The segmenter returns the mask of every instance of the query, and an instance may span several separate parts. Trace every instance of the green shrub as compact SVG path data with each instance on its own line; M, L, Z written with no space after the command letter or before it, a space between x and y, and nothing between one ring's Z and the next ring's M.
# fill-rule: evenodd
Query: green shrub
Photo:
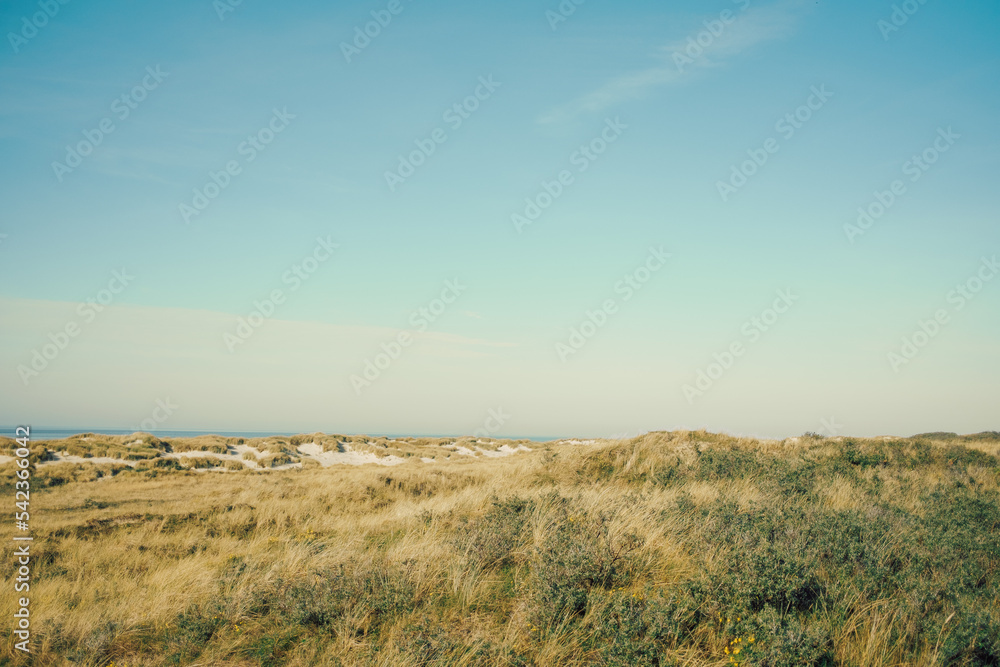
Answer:
M632 553L643 545L640 538L634 535L615 536L611 534L609 517L605 513L590 514L577 508L565 498L555 497L551 499L553 523L542 544L534 549L530 561L530 590L538 624L543 627L557 623L566 618L583 614L586 608L589 591L596 588L608 589L627 582L629 577Z
M513 561L512 553L524 544L524 529L535 506L534 501L516 498L504 500L492 499L490 507L482 517L466 523L458 528L456 537L453 541L459 550L470 560L483 568L503 567Z
M634 665L666 665L661 659L664 650L678 647L690 639L702 619L698 604L688 586L679 586L668 592L630 592L621 590L594 592L597 596L608 598L593 622L595 640L600 649L601 664L617 667L630 667Z
M710 581L719 590L718 597L725 606L744 614L758 612L768 606L784 611L805 611L811 608L822 593L822 586L816 577L809 559L786 548L770 544L765 544L755 549L733 553L722 570L710 575Z
M122 634L123 629L119 623L112 621L105 621L88 632L67 652L67 656L71 661L95 664L106 664L112 654L117 639Z
M421 617L418 621L405 626L400 642L400 649L413 659L413 665L448 665L455 664L478 665L503 665L511 667L527 667L530 663L526 657L508 647L501 646L490 639L470 638L465 632L439 620Z
M710 448L701 452L695 465L694 478L700 480L721 480L738 479L755 476L761 471L763 462L755 452L739 449Z
M953 621L955 627L946 629L947 635L943 643L939 658L942 665L967 665L971 667L994 667L1000 664L1000 618L989 610L980 608L962 610Z
M862 469L867 468L887 465L890 461L890 457L884 446L869 443L863 444L859 444L852 440L845 440L842 455L847 462Z
M276 598L275 608L283 620L298 625L329 629L337 620L360 607L366 612L364 626L360 629L366 633L378 630L382 623L414 606L414 587L404 574L377 563L367 563L317 571L303 579L292 582L277 581L274 586Z
M980 466L990 468L994 468L1000 466L1000 461L997 457L978 450L958 445L951 445L940 450L941 457L948 465L969 466Z
M839 589L851 589L870 599L881 599L895 594L909 576L909 544L899 537L912 531L913 518L903 513L875 506L877 511L862 512L853 510L819 512L812 514L808 549L836 583Z
M729 645L742 648L741 654L746 655L741 661L740 654L735 655L733 662L740 665L747 664L756 667L798 667L805 665L820 667L832 667L836 664L832 652L832 641L828 630L818 625L807 626L797 615L783 614L769 607L756 615L744 619L734 625L735 642ZM750 643L749 638L755 639Z
M185 665L199 656L207 644L226 623L224 602L220 599L216 598L203 605L191 605L177 616L165 635L166 650L168 664Z

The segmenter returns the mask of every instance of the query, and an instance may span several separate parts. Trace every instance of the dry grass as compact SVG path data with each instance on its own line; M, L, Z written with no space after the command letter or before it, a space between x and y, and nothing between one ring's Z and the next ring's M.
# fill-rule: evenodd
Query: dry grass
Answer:
M935 582L953 575L950 561L930 563L923 589L906 584L876 589L867 575L827 556L810 564L816 595L793 610L741 580L755 554L780 554L763 566L778 589L795 576L782 569L818 521L868 517L886 527L932 516L934 492L996 505L1000 479L997 439L835 440L807 438L767 442L698 432L674 432L585 445L534 444L535 451L498 459L447 456L451 447L474 447L472 439L398 439L314 435L241 441L206 437L192 443L145 440L135 447L186 452L246 443L265 453L262 468L290 458L301 443L314 442L333 452L346 441L355 449L411 458L392 468L370 465L273 471L242 469L209 472L60 464L35 470L31 502L33 531L32 620L35 665L196 665L606 665L651 664L706 666L731 664L724 651L734 638L756 631L761 647L748 665L790 665L814 648L813 664L876 665L996 664L956 643L958 620L975 604L1000 619L995 593L934 598ZM911 556L888 529L866 544L879 555L866 567L888 571ZM981 585L1000 584L1000 547L982 560ZM132 447L105 437L74 441L72 447ZM1000 525L978 527L987 549L1000 544ZM0 597L0 614L12 618L14 595ZM5 637L0 660L14 660L13 638ZM783 636L797 632L816 641L792 643ZM742 533L727 534L738 521L751 521Z

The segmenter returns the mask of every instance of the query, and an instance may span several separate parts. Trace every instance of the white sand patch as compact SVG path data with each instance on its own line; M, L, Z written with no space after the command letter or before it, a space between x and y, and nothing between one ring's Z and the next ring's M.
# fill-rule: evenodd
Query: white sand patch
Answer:
M162 454L162 458L172 458L176 459L198 457L211 458L215 458L223 460L237 460L240 458L235 454L225 454L201 450L192 450L194 451L175 452Z
M0 455L0 465L2 465L12 461L15 460L15 457L8 456L4 456Z
M385 466L399 465L406 462L407 458L393 455L381 456L371 452L354 451L346 442L340 445L341 451L324 451L322 446L314 442L301 444L296 451L302 459L313 459L324 468L336 465L358 465L373 464ZM263 467L257 461L244 459L242 455L249 451L259 458L265 458L269 453L248 445L230 446L227 454L203 450L163 453L159 458L179 460L194 458L215 459L221 464L228 461L241 462L246 468L277 471L303 467L302 460L271 467ZM505 443L493 450L476 447L472 449L462 446L450 445L442 447L455 455L478 458L481 453L484 458L497 458L533 450L523 444L515 447ZM81 457L63 451L53 454L53 459L39 464L44 465L63 463L121 464L134 467L140 462L109 457ZM418 459L424 463L434 463L443 460L424 456ZM14 457L0 455L0 465L13 461ZM196 471L218 470L215 468L200 468L190 468Z
M557 442L557 444L582 445L588 445L597 443L595 440L583 440L572 439L568 440L562 440Z
M298 446L298 451L303 454L314 458L321 457L327 454L332 454L337 452L324 452L323 447L314 442L312 443L306 443Z
M247 452L253 453L256 457L260 458L264 456L265 453L252 446L246 445L236 445L230 447L238 454L240 459L244 462L246 466L252 469L256 469L260 467L256 460L251 460L243 459L242 455Z
M476 449L486 457L493 458L502 457L512 455L522 451L531 451L531 449L523 445L519 445L516 449L507 444L503 444L496 450L488 450L480 448Z
M242 455L249 451L259 458L267 457L271 452L257 450L255 447L244 445L230 446L230 453L223 454L215 452L199 450L164 454L162 458L172 458L176 459L194 457L214 458L223 461L238 461L243 463L249 469L283 470L293 468L302 467L302 462L293 462L270 467L261 466L259 461L244 459Z
M353 465L362 465L370 463L389 466L396 465L405 462L405 459L391 455L380 457L373 453L359 452L351 450L350 446L346 444L342 445L344 452L323 451L322 446L316 443L306 443L298 446L298 451L303 455L315 460L323 467L340 464Z

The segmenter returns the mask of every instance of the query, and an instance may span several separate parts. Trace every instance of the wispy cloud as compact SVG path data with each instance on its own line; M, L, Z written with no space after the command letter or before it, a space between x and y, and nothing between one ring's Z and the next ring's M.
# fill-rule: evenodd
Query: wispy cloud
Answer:
M236 325L238 315L226 312L159 306L147 306L131 304L113 304L104 308L107 313L86 329L96 330L96 334L87 337L98 339L114 350L125 344L158 353L174 345L180 347L179 331L187 332L183 337L191 347L199 347L201 352L226 358L231 356L222 343L221 333L231 332ZM308 348L329 357L336 352L350 361L374 345L397 337L404 329L375 325L346 325L304 320L286 320L275 317L267 320L265 328L272 332L258 337L268 345L302 351ZM15 336L27 341L44 340L50 329L63 329L66 322L80 321L79 302L12 298L0 295L0 342ZM509 348L518 346L512 342L469 337L445 331L428 330L421 332L412 332L415 338L445 348ZM20 353L24 350L4 349L3 353ZM113 320L115 326L105 326Z
M688 55L684 52L689 46L689 37L697 38L698 33L706 30L702 22L696 23L683 39L660 47L655 54L660 63L646 69L623 74L571 102L546 112L537 121L541 123L564 122L584 113L596 113L628 100L640 99L656 88L682 83L695 77L705 70L726 65L729 61L756 46L788 36L793 32L802 9L806 3L802 0L786 0L761 7L750 7L742 12L734 8L735 18L711 42L692 58L679 63L674 54ZM708 21L717 20L719 15L706 17Z

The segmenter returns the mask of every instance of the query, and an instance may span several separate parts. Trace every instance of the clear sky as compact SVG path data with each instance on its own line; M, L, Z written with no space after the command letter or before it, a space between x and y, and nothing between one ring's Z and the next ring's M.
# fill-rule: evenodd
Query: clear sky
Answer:
M60 427L459 434L602 436L695 427L769 437L818 432L865 435L1000 429L1000 279L994 280L1000 206L1000 8L995 2L783 1L461 2L408 0L349 3L184 0L162 3L9 0L0 5L0 235L0 423Z

